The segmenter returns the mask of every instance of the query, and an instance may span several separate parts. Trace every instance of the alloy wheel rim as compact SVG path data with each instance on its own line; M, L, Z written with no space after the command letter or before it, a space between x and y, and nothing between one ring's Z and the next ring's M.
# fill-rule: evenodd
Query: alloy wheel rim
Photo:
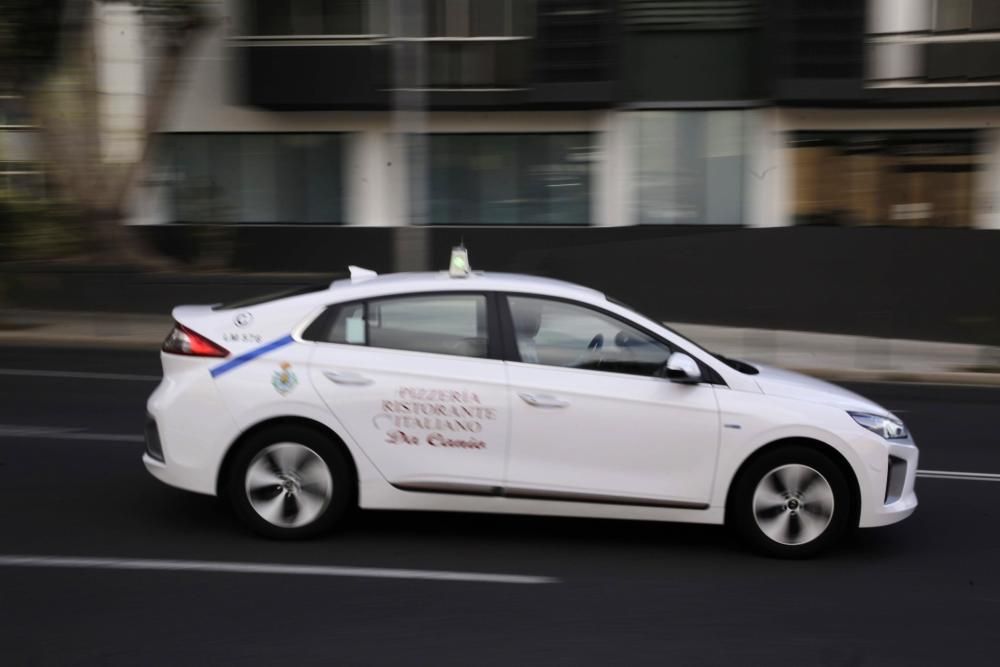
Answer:
M764 475L758 484L753 497L753 514L758 528L771 540L783 545L794 546L806 544L820 537L826 530L832 520L834 509L834 495L832 487L824 476L812 467L802 464L788 464L777 467Z
M245 478L245 493L250 505L259 516L270 524L284 528L295 528L309 524L322 515L331 501L333 489L332 475L325 461L312 449L299 443L283 442L269 445L258 453L248 466Z

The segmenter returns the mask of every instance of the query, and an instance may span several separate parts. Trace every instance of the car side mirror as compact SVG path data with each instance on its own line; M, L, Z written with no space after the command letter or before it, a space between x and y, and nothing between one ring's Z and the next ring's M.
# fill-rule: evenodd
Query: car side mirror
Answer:
M688 384L696 384L700 382L702 377L700 368L698 364L693 358L686 354L681 352L673 352L666 361L664 376L673 382Z

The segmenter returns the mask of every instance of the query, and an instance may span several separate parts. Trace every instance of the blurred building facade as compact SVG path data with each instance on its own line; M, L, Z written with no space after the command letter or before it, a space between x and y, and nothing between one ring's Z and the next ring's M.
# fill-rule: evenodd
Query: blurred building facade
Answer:
M770 225L783 217L769 193L779 179L768 171L772 158L767 136L774 121L761 101L766 97L761 6L751 0L694 3L593 0L227 0L225 25L205 43L161 143L156 208L145 212L150 220L202 223L491 226Z
M9 94L0 94L0 193L16 193L19 197L36 198L45 197L45 186L44 169L39 163L39 152L35 134L35 127L31 118L24 110L20 97Z
M651 228L768 227L810 224L1000 228L1000 3L988 0L262 0L225 0L217 6L223 19L200 44L157 146L157 160L136 197L134 222L149 224L451 228ZM114 149L128 153L144 61L138 19L122 4L113 18L119 28L133 21L136 31L108 30L109 131Z

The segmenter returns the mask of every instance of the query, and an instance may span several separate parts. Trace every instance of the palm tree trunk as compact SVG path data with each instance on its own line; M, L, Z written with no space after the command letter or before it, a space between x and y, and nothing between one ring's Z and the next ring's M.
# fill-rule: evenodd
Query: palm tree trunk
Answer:
M98 51L96 41L96 18L93 11L82 11L83 18L73 23L62 43L69 62L63 72L51 77L29 95L38 125L41 142L52 178L67 203L77 208L80 217L89 231L93 256L97 261L126 263L153 270L171 267L173 263L158 252L127 224L129 199L150 161L153 142L161 129L173 95L178 86L185 57L211 22L206 17L196 14L180 25L171 24L160 32L157 73L151 82L145 107L142 148L135 160L126 164L105 161L102 149L102 129L100 119L100 92L97 86Z

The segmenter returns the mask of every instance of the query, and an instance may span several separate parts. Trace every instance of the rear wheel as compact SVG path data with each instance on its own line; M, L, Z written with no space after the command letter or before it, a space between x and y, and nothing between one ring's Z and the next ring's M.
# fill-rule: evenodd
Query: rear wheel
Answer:
M750 463L733 485L727 512L728 521L754 548L768 555L789 558L812 557L837 543L848 531L855 513L848 479L837 464L821 452L802 445L789 445L767 452Z
M351 466L342 450L321 433L302 426L285 426L263 431L250 437L236 454L226 486L228 498L236 514L255 532L275 539L295 539L312 537L327 531L342 520L354 503L355 489Z

